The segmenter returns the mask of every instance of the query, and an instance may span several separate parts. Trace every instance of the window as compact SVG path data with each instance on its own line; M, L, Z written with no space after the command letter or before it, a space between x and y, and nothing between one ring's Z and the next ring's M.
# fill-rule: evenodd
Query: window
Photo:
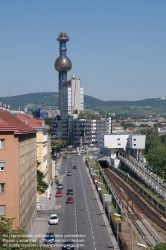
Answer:
M136 146L136 144L133 145Z
M121 145L121 143L118 143L118 145Z
M136 139L133 140L136 141Z
M0 171L4 171L5 169L5 162L4 161L0 161Z
M5 216L5 205L0 205L0 216Z
M117 140L120 140L120 138L117 138Z
M5 140L4 139L0 139L0 149L4 149L5 147Z
M5 183L0 183L0 193L4 193L5 191Z

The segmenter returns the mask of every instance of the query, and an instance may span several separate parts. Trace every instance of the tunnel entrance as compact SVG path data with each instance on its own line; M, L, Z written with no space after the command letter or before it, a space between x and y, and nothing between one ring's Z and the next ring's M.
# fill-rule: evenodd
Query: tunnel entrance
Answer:
M108 166L109 166L107 161L105 160L98 160L101 167L102 168L108 168Z

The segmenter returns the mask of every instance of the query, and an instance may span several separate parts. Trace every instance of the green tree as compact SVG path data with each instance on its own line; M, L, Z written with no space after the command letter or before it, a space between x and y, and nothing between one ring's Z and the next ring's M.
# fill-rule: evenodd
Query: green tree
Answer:
M122 121L121 126L124 127L124 131L125 130L129 127L135 127L137 126L129 122L123 122Z
M154 248L154 250L166 250L166 243L161 243L157 244Z
M55 119L52 118L46 118L44 119L46 124L49 126L53 125L52 124L52 121Z
M78 110L76 108L73 113L76 114L78 114Z
M154 170L157 170L157 174L163 177L163 172L166 173L166 148L165 144L166 140L166 137L160 137L158 134L157 130L153 131L154 130L146 130L148 131L142 130L141 133L146 135L146 141L145 148L146 152L145 153L145 157L148 162L150 166L152 166Z
M51 143L52 153L51 151L52 157L53 160L55 158L55 154L60 153L66 145L66 141L59 139L55 140L52 140Z
M43 172L41 172L38 168L37 171L37 192L40 194L46 193L45 192L47 189L48 188L48 184L42 179L44 179L44 175ZM39 162L37 162L37 169L41 163Z
M97 120L101 119L101 118L100 114L96 113L92 111L83 111L85 112L81 111L79 114L79 119L92 119Z
M1 216L0 219L0 249L3 250L13 250L17 249L22 250L31 250L31 249L35 250L44 249L40 246L40 242L39 240L36 242L32 242L30 238L28 238L28 237L23 229L19 227L18 228L14 230L12 227L14 218L7 218L3 216ZM10 243L9 241L10 239Z

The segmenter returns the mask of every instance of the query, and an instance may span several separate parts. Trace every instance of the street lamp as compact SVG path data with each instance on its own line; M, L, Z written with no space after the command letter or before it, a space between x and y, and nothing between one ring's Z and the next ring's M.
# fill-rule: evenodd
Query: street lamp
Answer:
M164 170L163 172L163 181L164 179Z

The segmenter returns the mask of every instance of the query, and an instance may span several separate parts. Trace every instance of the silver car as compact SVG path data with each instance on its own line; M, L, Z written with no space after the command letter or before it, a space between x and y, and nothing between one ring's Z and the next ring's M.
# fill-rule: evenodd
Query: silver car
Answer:
M58 183L57 188L58 189L63 189L63 183Z

